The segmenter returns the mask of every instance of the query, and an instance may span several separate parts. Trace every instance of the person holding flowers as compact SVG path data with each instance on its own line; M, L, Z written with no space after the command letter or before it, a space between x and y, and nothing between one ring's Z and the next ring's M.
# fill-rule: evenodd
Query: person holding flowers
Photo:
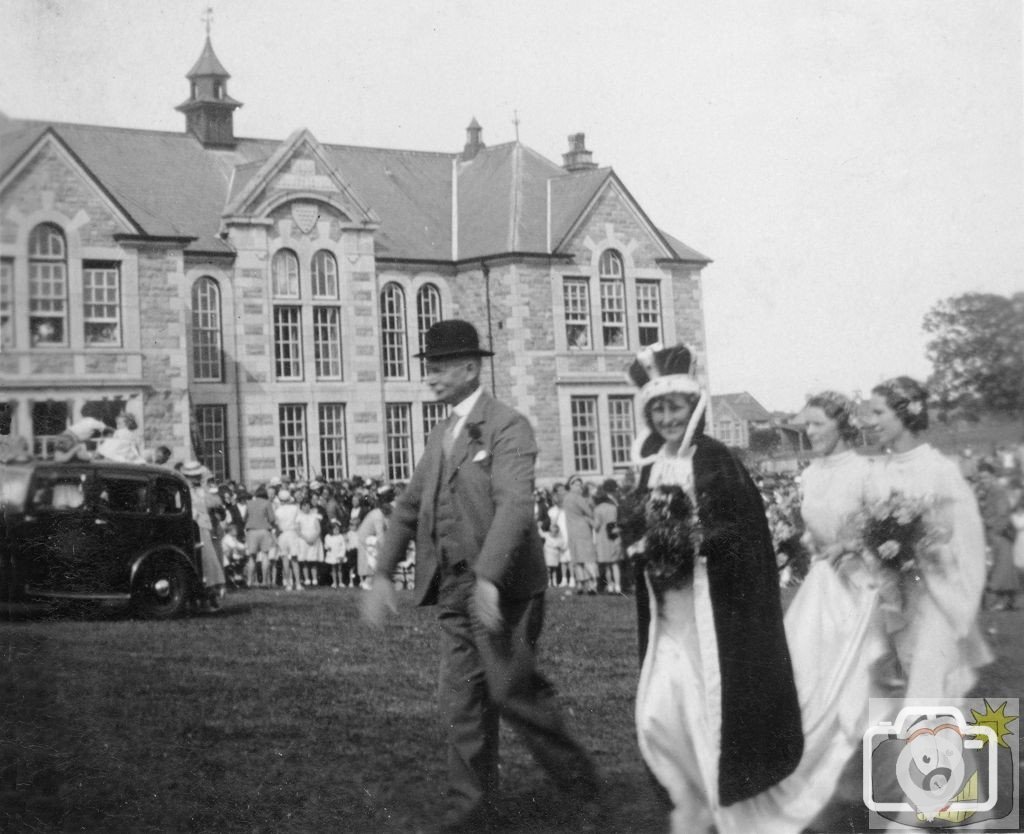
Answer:
M765 820L759 798L796 769L804 742L797 696L784 629L775 557L761 496L746 470L721 443L703 434L707 396L691 372L691 353L683 344L666 350L656 345L640 353L628 372L640 389L637 406L647 428L633 446L641 472L639 490L647 490L647 501L628 501L639 510L622 522L623 535L638 563L637 599L642 663L636 706L638 743L645 762L672 800L671 831L678 832L799 831L802 826Z
M801 830L810 823L839 788L846 764L860 747L866 722L869 697L881 695L873 675L876 666L889 650L879 615L877 566L863 555L858 523L865 506L871 464L868 458L854 451L853 445L859 434L853 401L839 392L825 391L809 397L802 414L812 449L819 455L801 474L800 514L804 529L802 543L811 556L808 572L785 614L785 628L793 662L804 735L804 755L795 773L754 800L767 818L779 823L773 830Z
M977 670L994 659L976 623L986 580L985 537L977 500L955 464L920 437L928 427L927 390L911 377L900 376L882 383L871 390L870 425L876 442L888 451L888 456L874 464L868 486L869 504L862 533L866 551L876 559L888 606L887 623L895 653L906 682L906 699L963 697L977 678Z

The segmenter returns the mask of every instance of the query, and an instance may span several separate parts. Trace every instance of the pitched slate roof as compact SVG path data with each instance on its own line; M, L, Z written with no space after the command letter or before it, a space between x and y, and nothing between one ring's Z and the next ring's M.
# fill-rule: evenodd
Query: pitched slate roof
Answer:
M217 236L220 229L220 214L233 165L229 152L206 150L190 135L152 131L62 123L24 123L28 132L15 147L8 148L7 134L1 138L0 175L50 129L96 178L119 205L148 235L159 237L191 237L196 239L188 248L216 252L229 252L230 248Z
M321 144L336 171L362 205L369 207L381 221L374 238L378 258L452 262L452 177L458 176L458 261L513 252L548 253L548 183L551 191L551 248L559 244L614 173L609 167L570 173L519 142L481 149L473 160L464 161L456 154ZM7 173L49 129L70 150L144 233L154 237L193 237L186 251L229 254L232 248L219 237L224 209L243 193L282 144L279 140L239 139L234 148L205 148L189 134L66 123L12 120L0 126L0 177ZM668 235L660 234L679 259L708 263L708 259Z
M561 168L520 143L512 142L480 150L472 161L458 163L459 229L459 260L507 252L548 253L547 232L547 180L565 173Z
M375 236L377 257L451 261L451 172L453 155L449 154L344 146L324 145L325 149L334 161L335 168L363 203L371 208L380 218L381 224Z
M737 418L745 422L769 422L772 415L747 391L737 393L712 396L712 409L717 415L721 406L726 406Z
M700 263L706 264L711 263L711 259L697 251L663 230L659 229L659 233L664 237L677 256L678 260L689 262Z
M587 169L570 175L561 168L551 184L552 196L552 238L553 246L557 246L565 239L585 208L608 179L611 174L611 168Z

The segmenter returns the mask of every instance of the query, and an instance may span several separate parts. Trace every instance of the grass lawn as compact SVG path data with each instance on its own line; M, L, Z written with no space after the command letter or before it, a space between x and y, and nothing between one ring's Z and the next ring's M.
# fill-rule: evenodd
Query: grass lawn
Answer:
M416 609L404 593L401 614L382 633L369 631L358 621L359 590L294 593L255 591L230 594L221 612L168 623L139 622L118 614L31 616L0 624L0 700L3 718L0 739L0 831L249 832L283 831L412 832L429 830L441 817L443 781L442 731L435 707L438 632L432 609ZM594 756L606 782L610 817L607 832L659 832L665 829L665 811L650 784L635 745L633 703L637 671L632 598L567 598L549 591L547 623L542 641L542 668L553 679L577 735ZM502 732L502 799L497 813L500 830L514 832L574 832L577 820L511 733ZM982 615L1000 659L985 675L977 694L1015 696L1022 692L1024 613ZM838 815L836 825L849 832L862 824Z

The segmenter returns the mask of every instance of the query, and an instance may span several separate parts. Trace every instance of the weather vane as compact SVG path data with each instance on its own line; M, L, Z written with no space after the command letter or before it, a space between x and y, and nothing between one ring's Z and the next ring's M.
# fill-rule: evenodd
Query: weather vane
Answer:
M205 13L201 16L201 20L205 23L207 37L209 38L213 16L213 11L212 6L207 6Z
M520 141L519 140L519 127L520 121L518 115L518 111L514 109L514 115L513 122L515 129L515 134L516 142Z

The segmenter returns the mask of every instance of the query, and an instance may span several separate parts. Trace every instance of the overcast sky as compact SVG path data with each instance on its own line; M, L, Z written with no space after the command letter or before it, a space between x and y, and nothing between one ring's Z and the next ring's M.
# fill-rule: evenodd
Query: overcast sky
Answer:
M439 0L435 2L328 0L215 0L211 35L215 50L232 77L227 90L245 106L235 114L236 135L281 139L305 126L322 142L445 151L461 150L466 124L475 115L489 145L514 139L513 111L519 112L521 141L558 162L572 132L583 131L598 164L612 166L656 223L715 261L704 272L709 373L716 394L747 389L770 408L796 410L807 392L825 387L865 391L882 378L901 373L927 376L921 318L938 299L969 291L1008 293L1024 288L1024 177L1022 173L1022 25L1020 0L646 0L642 4L604 0ZM3 0L5 24L0 28L0 110L10 116L180 131L185 117L172 109L187 98L186 73L200 53L205 35L202 0Z

